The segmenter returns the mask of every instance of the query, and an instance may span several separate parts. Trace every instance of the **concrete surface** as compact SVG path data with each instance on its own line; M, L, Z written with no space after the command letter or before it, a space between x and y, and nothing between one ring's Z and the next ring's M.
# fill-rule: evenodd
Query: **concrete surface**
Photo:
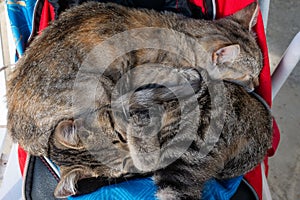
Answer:
M274 200L300 200L300 62L298 64L274 100L272 110L281 131L281 139L278 150L275 155L270 160L270 170L268 179L273 199ZM271 0L269 18L267 29L267 37L271 62L271 66L276 66L281 56L296 33L300 31L300 0Z

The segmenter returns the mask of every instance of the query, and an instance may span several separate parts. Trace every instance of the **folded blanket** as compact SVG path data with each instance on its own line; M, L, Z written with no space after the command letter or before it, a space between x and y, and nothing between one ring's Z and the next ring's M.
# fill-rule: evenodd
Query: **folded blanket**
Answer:
M79 196L67 198L70 200L153 200L157 199L155 195L157 188L152 178L144 178L140 179L136 179L108 186L105 186L91 193ZM207 182L204 186L201 200L229 200L233 195L236 191L242 179L242 176L238 177L227 180L220 180L212 179Z

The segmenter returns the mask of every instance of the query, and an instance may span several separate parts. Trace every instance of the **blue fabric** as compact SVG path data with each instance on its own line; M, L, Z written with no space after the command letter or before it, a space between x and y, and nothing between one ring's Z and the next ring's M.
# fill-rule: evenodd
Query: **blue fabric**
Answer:
M27 41L31 33L32 27L32 21L34 8L36 1L37 0L6 0L7 9L11 27L16 46L17 51L20 56L24 53Z
M137 179L131 180L117 184L108 186L105 186L92 193L75 197L70 197L67 199L72 200L154 200L156 199L154 195L157 189L152 179L150 178L144 178L142 179Z
M203 189L202 194L202 200L229 200L235 193L242 180L243 176L239 176L241 177L238 177L226 180L220 180L212 179L206 182Z
M157 188L152 179L150 178L146 178L142 179L138 179L132 180L118 184L103 187L99 189L92 193L75 197L69 197L68 200L153 200L157 199L155 195ZM240 177L234 178L227 180L220 180L212 179L207 182L204 186L202 196L202 200L229 200L233 195L236 191L243 177L241 175Z

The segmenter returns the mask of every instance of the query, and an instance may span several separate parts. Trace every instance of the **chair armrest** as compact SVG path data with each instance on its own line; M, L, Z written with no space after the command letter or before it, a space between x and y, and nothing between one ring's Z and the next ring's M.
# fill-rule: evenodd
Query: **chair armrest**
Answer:
M298 32L286 50L282 57L273 74L272 75L272 99L273 101L275 97L280 89L287 79L290 74L293 70L299 61L300 59L300 32Z

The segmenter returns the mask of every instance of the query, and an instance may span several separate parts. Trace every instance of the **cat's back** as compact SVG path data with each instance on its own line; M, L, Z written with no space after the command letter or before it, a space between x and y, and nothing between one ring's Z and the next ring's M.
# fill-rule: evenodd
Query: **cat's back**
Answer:
M7 96L9 113L8 114L9 127L12 137L20 143L23 147L28 144L28 140L34 141L39 145L45 145L35 147L41 151L46 148L48 138L55 126L61 119L70 118L75 115L72 109L74 90L74 84L79 71L83 63L89 52L102 42L116 34L133 29L145 27L171 27L175 24L177 19L185 17L174 14L161 14L157 12L149 10L139 10L125 7L114 4L107 4L91 2L71 9L61 14L58 20L53 22L38 36L33 41L27 49L23 57L20 58L13 73L12 73L8 82L8 91Z
M110 38L119 33L135 29L150 27L164 28L174 30L185 29L178 24L183 20L187 24L190 19L170 12L162 13L152 10L128 8L117 4L90 2L70 9L60 15L58 20L53 21L40 35L36 37L27 49L25 55L19 60L15 71L12 76L11 84L14 85L22 79L26 80L28 78L35 80L43 76L52 77L59 77L59 75L76 73L89 52L102 42ZM201 20L198 22L201 24Z

